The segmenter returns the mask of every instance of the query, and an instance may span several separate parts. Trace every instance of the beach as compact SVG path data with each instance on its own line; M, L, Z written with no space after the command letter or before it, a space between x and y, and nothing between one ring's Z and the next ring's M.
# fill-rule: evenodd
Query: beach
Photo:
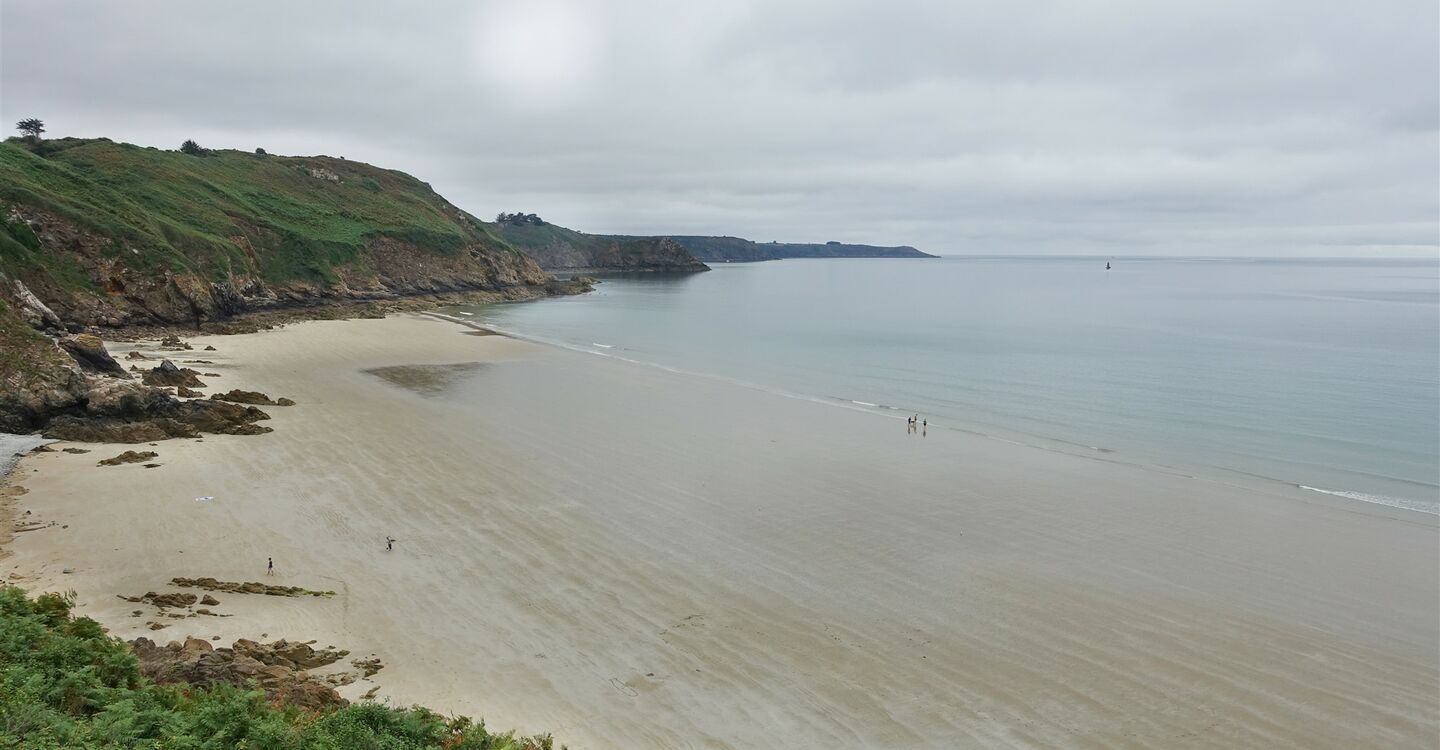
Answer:
M550 732L572 748L904 747L1432 748L1440 734L1440 533L1436 516L1312 493L1278 482L1191 473L995 437L932 421L925 435L909 435L903 418L491 335L431 316L406 313L378 320L311 321L257 334L195 337L178 359L205 359L210 393L239 387L295 400L296 406L270 408L272 433L30 454L9 479L25 489L9 510L52 525L12 536L1 562L10 581L33 591L76 591L78 608L120 637L314 640L384 661L378 675L340 688L352 700L378 686L377 699L485 718L490 727ZM173 576L268 582L336 592L332 598L219 595L221 616L156 621L120 597L169 590ZM158 467L94 465L128 448L156 451Z

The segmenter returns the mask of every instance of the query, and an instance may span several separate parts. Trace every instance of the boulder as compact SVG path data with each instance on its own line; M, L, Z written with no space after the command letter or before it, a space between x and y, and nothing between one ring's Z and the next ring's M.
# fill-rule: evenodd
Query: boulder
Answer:
M83 371L96 374L125 378L130 378L128 372L109 354L100 338L90 334L75 334L60 338L57 344L80 365Z
M192 350L191 345L174 335L168 335L163 337L159 343L161 348L169 350Z

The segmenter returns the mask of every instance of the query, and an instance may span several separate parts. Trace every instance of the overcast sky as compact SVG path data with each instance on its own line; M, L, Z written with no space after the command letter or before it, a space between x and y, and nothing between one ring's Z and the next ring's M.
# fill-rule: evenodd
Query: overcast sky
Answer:
M1418 254L1440 253L1440 21L1435 0L1286 0L895 2L816 1L524 2L93 2L2 0L0 8L0 113L7 125L29 115L45 119L51 136L97 136L170 148L191 137L208 146L344 156L410 172L481 218L518 209L585 231L605 233L731 234L761 240L910 244L936 253Z

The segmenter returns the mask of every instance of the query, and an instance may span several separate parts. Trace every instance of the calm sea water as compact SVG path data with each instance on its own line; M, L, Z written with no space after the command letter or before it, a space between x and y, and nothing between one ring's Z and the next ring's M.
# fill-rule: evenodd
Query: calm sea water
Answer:
M934 428L966 429L1063 444L1076 451L1113 451L1113 457L1198 471L1241 472L1369 501L1440 513L1440 261L1121 259L1107 273L1104 259L1017 258L949 258L933 260L804 260L720 265L712 272L686 277L608 278L593 295L466 309L474 321L539 340L863 407L923 414Z

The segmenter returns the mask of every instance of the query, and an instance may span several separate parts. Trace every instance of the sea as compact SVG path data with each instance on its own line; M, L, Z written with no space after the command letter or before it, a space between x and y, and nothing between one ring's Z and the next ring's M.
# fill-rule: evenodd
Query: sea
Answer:
M935 259L825 259L716 264L711 272L680 276L647 274L603 277L596 291L583 296L451 309L458 317L521 338L893 416L919 415L933 429L966 430L1058 449L1207 475L1249 475L1345 498L1440 515L1440 260L1027 257L948 257Z

